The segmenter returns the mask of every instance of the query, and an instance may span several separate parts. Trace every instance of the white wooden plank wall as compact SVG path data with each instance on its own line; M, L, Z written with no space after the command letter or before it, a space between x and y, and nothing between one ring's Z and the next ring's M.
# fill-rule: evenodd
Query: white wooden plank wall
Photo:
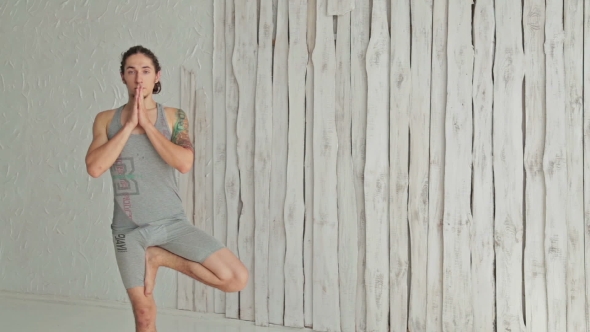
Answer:
M191 113L197 152L192 175L181 176L180 188L187 213L196 225L212 233L240 257L251 273L247 287L239 293L224 294L178 275L178 309L223 313L229 318L326 331L583 331L588 330L590 245L590 178L584 170L590 167L590 109L583 100L590 97L590 39L590 8L581 0L479 0L473 3L459 0L293 0L285 1L227 0L214 3L212 98L195 81L192 71L181 69L181 106Z
M523 231L523 197L524 193L522 116L523 98L522 94L524 70L522 35L514 31L522 31L522 11L521 4L510 0L495 1L496 35L494 74L493 154L495 205L495 216L494 227L496 262L496 292L497 330L524 331L522 272Z
M338 242L338 267L340 299L340 329L345 332L357 330L355 318L356 312L355 298L356 299L358 251L357 252L358 234L356 203L352 162L352 144L351 131L352 125L351 102L351 45L350 41L351 35L351 16L349 12L337 17L336 64L336 120L338 143L337 170Z
M472 284L474 277L470 266L472 255L471 244L477 245L472 236L472 217L470 209L470 201L472 154L472 134L473 126L471 96L463 91L472 91L473 50L469 30L461 28L471 25L471 5L461 0L449 0L449 9L448 45L447 51L448 61L448 94L445 121L445 165L444 188L445 194L443 228L443 300L442 317L443 331L474 331L474 302L472 294L473 288ZM477 268L480 262L475 261L471 263Z
M424 331L426 327L427 284L426 279L427 273L428 221L428 199L429 189L428 185L430 160L429 154L431 64L432 28L432 0L412 0L411 5L411 82L412 86L410 106L410 151L409 192L409 210L408 214L410 230L411 259L410 282L411 286L408 328L412 331Z
M238 219L240 212L240 183L237 154L237 131L238 93L238 87L233 68L232 61L234 48L235 32L234 0L226 0L225 15L225 41L226 45L225 60L226 72L225 87L226 97L225 110L215 110L217 111L226 111L226 158L225 181L224 185L227 205L227 240L226 247L238 256ZM226 293L226 302L225 313L226 317L235 319L239 318L239 293Z
M273 65L272 96L272 131L271 164L270 209L270 232L268 269L269 279L269 323L279 325L284 325L285 289L285 276L284 272L286 245L286 239L284 213L285 201L286 197L288 137L289 108L288 95L288 1L278 1L275 30Z
M289 105L288 130L288 146L286 195L284 212L285 232L290 235L286 238L285 266L284 268L285 288L284 326L304 328L304 280L303 257L303 244L305 209L304 198L304 166L305 132L305 76L308 58L306 38L307 8L307 0L289 0L288 19L290 35L288 57L288 101Z
M272 105L273 101L272 86L272 55L273 19L272 3L268 1L262 1L259 10L260 16L258 34L258 56L255 106L254 137L255 135L254 157L255 231L254 244L255 250L254 255L255 269L254 267L255 324L259 326L268 326L269 322L269 255L270 219L270 193L271 171L271 152L273 128L273 114Z
M256 0L235 1L235 43L232 63L238 86L238 109L236 129L237 135L237 148L240 182L240 190L241 206L239 219L238 246L239 257L250 273L246 288L240 292L239 315L240 319L254 321L254 304L254 229L255 225L254 214L254 136L255 96L257 60L257 21L258 13Z
M587 326L585 314L586 301L585 296L580 296L585 293L584 244L583 171L583 86L583 25L584 0L568 0L563 2L565 39L564 44L565 78L565 118L567 169L567 201L566 210L567 234L567 271L567 331L587 331Z
M443 278L442 274L443 252L443 239L444 185L445 147L445 122L447 91L447 71L448 1L435 0L433 4L433 36L431 94L430 119L430 157L428 202L429 206L428 217L428 256L427 279L426 331L438 332L442 331L442 291Z
M390 244L390 276L389 280L390 288L389 300L390 304L390 331L395 332L407 332L408 328L409 268L408 184L409 170L409 115L411 91L410 50L410 0L392 0L391 7L392 26L391 43L391 60L390 77L394 78L390 87L390 166L389 170L390 178L389 216L390 232L389 236ZM369 261L369 243L373 240L368 235L369 230L367 226L367 265ZM367 311L367 329L374 314ZM367 212L366 221L368 226L371 221ZM365 204L366 210L371 203L367 200ZM367 140L370 134L367 130Z
M476 3L473 21L474 37L474 49L475 53L473 79L473 155L472 224L471 224L473 239L471 243L472 259L472 286L473 322L473 331L494 332L495 323L494 242L494 215L493 192L492 145L493 89L493 81L492 74L494 50L493 45L495 25L492 0L481 0ZM466 107L467 114L471 107Z
M196 84L194 72L182 67L181 70L181 97L180 108L185 111L189 119L189 128L191 140L194 142L196 117L195 112L195 92ZM195 222L195 169L194 167L186 174L180 175L179 188L180 193L183 200L183 206L188 219L194 226ZM181 273L177 273L177 308L183 310L187 310L191 311L195 310L194 303L194 288L195 284L193 279Z
M390 39L387 23L387 6L385 0L373 0L371 27L371 34L366 56L366 63L368 82L367 124L365 177L366 227L366 262L365 279L367 303L367 323L366 330L371 331L388 331L389 301L389 261L388 257L389 247L389 170L389 133L390 91L389 82L390 58Z
M563 20L563 2L558 0L547 0L546 5L545 45L546 63L546 103L547 107L545 148L543 162L543 168L546 186L546 207L545 247L548 308L548 331L567 331L567 288L566 281L568 277L566 260L568 256L567 231L567 213L568 193L567 174L568 168L566 148L567 144L566 123L565 70Z
M523 21L525 53L525 126L526 130L525 137L524 163L526 180L525 197L526 242L524 256L525 264L524 269L525 281L525 310L526 328L528 332L547 332L547 288L545 270L544 236L545 226L545 209L538 207L545 206L545 198L546 192L543 171L543 156L545 141L545 116L546 112L545 83L545 55L544 51L545 29L545 0L526 0L523 6Z
M337 152L338 146L335 115L335 83L336 63L332 16L326 16L327 0L317 0L316 22L316 42L312 55L314 66L314 90L313 141L314 198L313 217L313 289L318 291L313 291L313 328L319 331L338 331L340 327L340 320L338 274L338 229L337 206Z
M352 121L352 150L354 181L354 188L356 200L357 224L358 229L357 234L358 245L357 250L357 292L355 301L356 307L356 331L366 331L366 294L364 277L366 264L366 233L364 185L364 172L366 141L367 85L366 62L366 52L369 41L370 19L370 1L357 1L351 15L351 90L355 93L351 93Z
M226 154L226 142L227 138L226 129L226 86L225 82L226 78L226 59L225 22L226 11L225 1L214 1L214 21L213 70L213 172L213 233L215 237L225 245L227 244L227 204L225 190ZM215 313L225 313L225 293L215 288L214 293Z

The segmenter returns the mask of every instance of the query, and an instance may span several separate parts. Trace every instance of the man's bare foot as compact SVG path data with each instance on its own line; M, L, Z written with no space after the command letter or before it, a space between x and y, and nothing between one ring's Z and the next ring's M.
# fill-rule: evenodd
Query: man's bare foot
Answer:
M158 268L162 265L162 257L166 254L165 250L159 247L151 246L146 251L146 270L144 284L145 284L144 291L146 296L151 295L155 286L156 277Z

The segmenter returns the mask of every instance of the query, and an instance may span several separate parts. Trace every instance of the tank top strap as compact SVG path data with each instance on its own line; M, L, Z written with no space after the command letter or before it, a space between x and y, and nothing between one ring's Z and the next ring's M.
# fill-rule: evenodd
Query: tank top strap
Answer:
M156 124L157 129L166 137L169 139L171 138L171 134L168 122L163 105L159 103L157 103L157 107L158 113Z
M121 128L122 127L121 122L121 117L122 111L125 105L122 105L116 109L115 113L112 118L107 131L107 135L110 140Z

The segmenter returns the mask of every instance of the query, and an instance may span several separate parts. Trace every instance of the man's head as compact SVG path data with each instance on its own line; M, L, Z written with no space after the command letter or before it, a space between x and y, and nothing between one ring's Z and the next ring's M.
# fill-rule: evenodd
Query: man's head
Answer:
M120 72L123 82L127 87L130 95L135 95L135 88L140 84L144 87L143 94L146 97L151 94L158 94L161 90L161 85L160 80L161 68L157 57L148 49L139 45L131 48L122 54Z

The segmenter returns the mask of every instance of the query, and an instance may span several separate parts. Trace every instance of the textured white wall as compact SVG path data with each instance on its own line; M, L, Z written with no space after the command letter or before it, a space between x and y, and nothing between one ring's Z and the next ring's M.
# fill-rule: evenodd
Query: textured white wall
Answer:
M163 68L163 91L155 100L170 106L179 106L180 65L197 71L198 84L211 96L212 4L212 0L129 0L125 1L51 0L3 0L0 4L0 146L0 290L121 301L127 300L118 272L110 235L110 224L112 212L112 189L108 172L98 179L91 179L85 171L84 157L91 138L91 126L96 112L126 103L127 94L118 72L121 51L139 43L155 51ZM162 307L176 307L176 276L168 269L158 276L156 299Z

